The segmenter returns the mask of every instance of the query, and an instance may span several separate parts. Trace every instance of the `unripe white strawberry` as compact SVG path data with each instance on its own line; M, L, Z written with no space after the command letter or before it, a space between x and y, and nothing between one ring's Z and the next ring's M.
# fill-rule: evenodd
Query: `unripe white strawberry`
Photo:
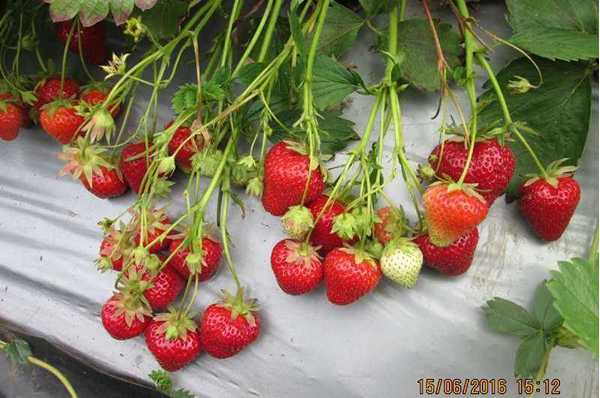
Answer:
M418 246L411 241L403 238L399 238L391 241L386 245L380 260L380 266L383 273L386 277L404 287L411 288L415 286L423 263L423 255Z

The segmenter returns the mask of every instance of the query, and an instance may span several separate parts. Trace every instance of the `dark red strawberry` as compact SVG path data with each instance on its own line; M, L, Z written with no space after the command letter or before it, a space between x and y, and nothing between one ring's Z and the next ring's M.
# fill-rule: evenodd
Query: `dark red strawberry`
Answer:
M180 126L174 133L168 145L168 150L171 155L175 154L175 159L178 166L184 171L190 173L192 166L192 156L199 152L203 147L203 140L202 136L197 134L193 136L190 127L184 126ZM173 123L171 122L164 128L167 128Z
M16 138L21 127L25 127L28 122L28 117L24 107L16 101L12 95L7 93L0 93L0 139L7 141L11 141Z
M344 305L352 303L369 293L376 287L381 278L381 271L378 262L364 252L349 248L335 248L325 258L323 262L325 284L328 298L331 303L339 305Z
M454 276L462 274L468 270L471 265L476 248L478 243L479 235L477 228L475 228L448 246L444 247L435 246L430 240L428 234L423 234L415 237L413 241L417 244L423 253L424 263L428 266L435 269L444 274Z
M200 338L207 353L216 358L225 358L230 357L238 353L256 339L260 332L260 319L257 312L257 307L254 300L244 300L243 295L243 291L241 288L235 297L225 292L224 303L213 304L206 308L200 323Z
M169 248L171 254L175 253L171 258L169 264L186 280L193 274L199 272L198 278L199 282L205 281L211 278L217 271L222 255L222 246L216 241L206 236L202 238L202 256L197 258L197 262L191 257L191 261L187 261L190 255L191 248L185 244L183 239L172 239Z
M315 248L307 243L290 239L283 239L274 246L271 256L271 263L274 274L279 285L283 291L289 294L295 295L307 293L317 287L323 279L323 266Z
M59 157L67 162L60 174L62 175L71 174L74 178L79 179L86 189L99 198L111 198L119 196L126 192L127 187L120 172L115 164L104 155L104 148L89 143L80 137L73 146L65 147Z
M58 99L72 99L77 97L80 88L78 82L69 78L65 78L61 89L61 77L50 77L38 83L35 89L34 93L37 99L37 100L33 107L35 113L39 113L42 107L47 104Z
M111 336L116 339L121 340L132 338L141 334L146 328L151 319L151 315L148 309L143 304L139 298L127 294L117 293L108 300L103 306L101 312L101 318L104 327Z
M489 206L503 193L513 176L516 165L516 159L510 148L501 144L495 139L488 139L475 143L472 160L464 182L472 184L477 184L476 189L486 200ZM468 155L468 149L464 142L450 141L445 141L443 145L439 145L432 151L429 160L437 175L442 178L448 175L453 181L458 181L463 171Z
M290 206L301 204L304 196L304 203L308 203L320 195L325 186L323 176L319 167L310 172L310 180L307 185L310 160L299 144L285 141L276 144L270 149L266 157L264 171L264 183L262 201L265 210L276 216L283 216Z
M383 245L384 245L395 237L401 237L406 233L407 227L407 223L402 207L384 207L377 210L377 217L379 218L379 222L375 223L374 228L374 237Z
M71 142L80 131L85 119L77 113L76 103L66 100L57 100L42 106L40 117L40 122L41 126L45 132L62 144L67 144Z
M77 27L73 28L72 21L64 21L56 24L57 28L57 37L65 45L72 30L72 32L69 44L69 50L74 53L82 53L85 61L90 64L99 65L105 62L108 56L108 50L105 44L105 30L104 23L101 21L90 27Z
M126 181L133 191L140 193L141 186L149 166L150 160L148 154L146 145L143 141L139 143L133 143L126 146L121 152L120 167Z
M139 214L134 214L134 221L136 233L134 237L134 241L135 245L141 245L145 246L152 244L148 249L151 253L156 253L168 247L170 243L169 237L163 237L162 234L168 229L171 222L169 218L166 215L163 209L153 209L146 212L146 219L143 239L142 236L141 226Z
M528 181L521 187L519 205L521 213L528 222L538 237L545 241L553 241L559 239L567 227L579 202L581 190L578 183L568 174L574 172L575 168L568 166L560 167L560 162L556 162L549 166L548 178L537 177Z
M162 368L170 372L177 371L196 359L200 353L202 349L201 341L197 329L197 325L184 314L178 311L172 311L165 314L160 314L153 319L148 326L145 332L145 338L146 344L149 350L155 357Z
M320 247L319 251L322 255L326 255L330 251L335 248L343 246L344 243L351 244L357 240L345 241L332 231L335 218L346 211L344 204L336 200L332 200L326 208L325 207L329 197L325 195L320 195L314 200L308 206L315 220L314 228L310 236L310 242L315 246Z

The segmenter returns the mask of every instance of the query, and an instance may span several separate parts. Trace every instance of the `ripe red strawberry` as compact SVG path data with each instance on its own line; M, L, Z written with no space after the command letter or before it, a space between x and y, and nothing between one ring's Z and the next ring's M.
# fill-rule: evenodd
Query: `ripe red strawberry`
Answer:
M463 235L469 232L486 218L488 211L488 207L484 199L465 184L461 185L455 184L438 183L430 185L423 196L426 222L429 228L429 234L432 243L438 246L448 246Z
M380 280L382 274L379 266L377 262L367 254L354 249L346 248L336 248L330 252L325 258L323 262L325 284L328 298L331 303L339 305L344 305L352 303L369 293L376 287Z
M47 104L42 107L40 117L40 123L43 130L62 144L67 144L71 142L80 131L81 127L84 122L84 118L77 113L74 102L65 100L57 100Z
M171 311L171 312L155 316L148 326L145 332L145 341L149 350L155 357L162 368L172 372L180 369L196 359L202 350L201 342L196 324L184 314L178 311Z
M61 77L51 77L39 82L36 87L34 93L37 99L36 103L33 105L34 113L39 113L42 107L47 104L58 99L70 99L74 98L78 95L80 87L77 81L65 77L61 91Z
M104 327L111 336L116 339L121 340L132 338L142 333L146 328L151 319L151 315L149 311L138 297L127 294L117 293L103 305L101 312L101 318Z
M65 147L59 157L67 162L59 175L71 174L74 178L79 179L86 189L99 198L111 198L119 196L126 192L127 187L120 172L114 163L106 159L103 148L88 143L83 138L79 138L74 146Z
M190 257L191 246L185 243L183 239L172 239L170 243L169 250L171 254L175 252L169 263L186 281L192 274L199 273L198 280L200 282L210 279L216 272L220 263L222 252L222 246L216 241L206 236L202 238L202 254L201 258Z
M284 292L293 295L297 295L306 293L317 287L323 279L323 267L315 248L304 242L291 239L283 239L274 246L271 256L271 263L274 274L279 285Z
M189 126L180 126L174 133L168 145L168 151L170 155L175 154L175 159L178 166L184 171L188 173L191 171L192 165L192 156L199 152L203 147L203 140L202 136L197 134L190 138L192 132ZM171 122L164 128L167 128L173 123Z
M513 176L516 165L516 159L510 148L501 144L494 138L476 142L470 166L465 178L464 182L471 184L477 184L476 188L486 200L489 207L503 193ZM440 178L449 177L454 181L458 181L463 171L468 155L468 150L464 142L446 141L434 149L430 155L429 162Z
M169 237L161 237L162 234L168 229L171 222L162 209L154 209L146 212L146 220L144 232L144 237L141 236L141 227L138 213L134 215L134 223L136 232L134 238L135 245L141 245L146 246L152 243L152 244L148 249L150 253L156 253L168 247L170 243Z
M144 290L144 295L153 310L164 310L174 301L184 288L184 283L176 272L171 267L167 266L160 271L155 275L149 272L144 273L142 277L143 280L150 282L151 285Z
M79 97L82 102L91 107L98 105L103 104L107 97L110 91L110 90L107 86L95 84L84 88L83 89ZM116 118L120 110L120 105L111 103L108 108L113 118Z
M225 292L224 303L213 304L206 308L200 323L200 338L207 353L216 358L225 358L233 356L250 344L257 338L260 332L260 319L257 312L257 307L254 300L244 300L243 293L243 289L239 289L235 297Z
M262 201L265 210L276 216L283 216L290 206L301 204L305 192L304 203L308 203L320 195L325 186L323 176L319 168L310 171L310 180L307 187L310 160L297 143L285 141L276 144L270 149L266 157L264 172L264 187Z
M325 195L321 195L307 205L316 221L312 232L310 236L310 242L315 246L320 246L319 251L323 256L335 248L343 246L344 242L351 244L356 240L349 241L345 241L332 231L336 216L340 215L346 211L345 206L340 202L336 200L332 200L326 209L325 206L329 198Z
M27 126L28 118L26 111L14 98L11 94L5 93L0 93L0 139L7 141L11 141L16 138L21 127Z
M384 245L394 238L403 236L406 232L406 227L407 223L402 207L384 207L377 210L377 216L380 221L374 224L374 237L383 245Z
M468 270L471 265L479 237L478 228L474 228L447 247L440 247L436 246L431 242L428 234L423 234L415 237L413 241L418 245L423 254L425 264L430 267L435 269L444 274L454 276L462 274Z
M143 141L139 143L133 143L126 146L121 153L120 168L130 188L137 193L140 193L141 186L149 166L150 160L147 151L146 145Z
M520 212L528 222L538 237L545 241L553 241L559 239L567 227L580 200L580 186L568 173L574 172L575 168L570 166L560 167L560 162L556 162L549 167L548 174L549 178L536 177L526 182L520 189L522 195L519 201Z
M86 27L74 28L69 44L69 50L74 53L82 53L86 62L91 64L98 65L106 61L108 54L108 50L105 44L105 30L104 23L101 21L90 27ZM64 21L56 24L57 28L57 37L62 43L66 44L67 40L72 29L72 21Z
M97 261L99 270L104 271L110 269L121 271L125 260L131 252L132 246L130 240L130 233L123 224L119 229L112 227L107 231L100 245L100 256Z

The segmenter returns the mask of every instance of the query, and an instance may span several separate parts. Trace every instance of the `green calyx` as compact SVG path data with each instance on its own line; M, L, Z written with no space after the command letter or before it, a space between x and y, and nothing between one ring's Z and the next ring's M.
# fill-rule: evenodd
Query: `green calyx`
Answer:
M85 105L81 105L78 109L79 113L87 116L88 118L87 122L83 125L82 130L89 134L90 142L95 142L106 136L109 141L116 128L114 120L111 113L106 109L100 106L96 106L91 109L84 109Z
M320 257L317 252L318 248L311 245L307 242L290 240L287 240L285 244L288 254L286 260L289 263L293 264L302 263L306 267L310 267L313 261L318 261Z
M255 319L253 314L259 310L259 307L255 299L245 299L244 294L244 287L239 287L235 295L231 295L228 291L222 289L222 301L221 306L231 311L231 319L235 320L238 316L242 316L251 326L255 326Z
M186 337L188 332L194 332L197 328L197 324L183 311L172 308L170 308L167 313L160 314L154 317L155 320L164 322L159 328L160 332L165 334L165 337L169 340L174 340Z
M534 174L526 176L530 178L524 183L524 186L528 186L541 179L543 179L548 183L555 188L558 186L558 178L573 175L577 169L577 166L567 165L563 167L563 163L569 159L565 158L553 162L548 165L546 169L546 177L539 175Z
M58 174L62 176L69 174L75 179L79 179L83 176L91 187L93 174L99 171L101 167L109 169L114 169L115 167L111 162L107 161L104 154L105 149L95 145L88 144L81 136L73 145L67 145L63 147L63 151L58 157L67 162L63 168Z
M339 237L345 240L350 240L357 236L363 238L371 235L373 224L377 221L376 216L371 213L366 207L359 207L361 208L356 208L349 212L342 213L335 217L332 229L332 232L336 233Z
M72 100L60 98L60 99L55 100L46 104L40 109L44 111L51 117L55 116L54 115L59 109L64 108L74 108L74 104Z
M301 205L297 205L289 208L288 210L281 219L283 227L287 234L294 239L301 240L311 231L314 225L314 221L312 213L307 207Z
M131 326L134 320L136 320L143 322L145 317L153 315L149 306L142 298L144 297L137 294L132 294L129 292L124 292L120 291L114 295L114 299L116 303L116 307L115 316L125 315L124 316L127 326Z

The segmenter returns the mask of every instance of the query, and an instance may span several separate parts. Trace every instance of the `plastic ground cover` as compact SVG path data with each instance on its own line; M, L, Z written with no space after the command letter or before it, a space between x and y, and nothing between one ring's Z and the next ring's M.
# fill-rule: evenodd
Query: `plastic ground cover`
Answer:
M245 220L237 210L232 210L233 255L241 278L262 306L263 333L255 343L234 358L216 361L204 353L196 362L174 375L176 383L203 397L405 397L419 396L417 380L424 378L507 378L509 390L505 396L517 396L512 370L517 340L491 332L486 326L481 305L496 295L528 305L539 282L548 277L558 260L585 255L598 213L598 92L594 88L590 134L577 176L582 188L582 200L566 233L559 241L545 245L535 239L517 213L516 207L498 199L480 229L481 238L473 265L466 275L452 279L425 270L414 290L403 289L383 280L375 292L352 306L339 307L328 304L323 287L304 297L285 296L274 281L269 261L271 247L284 236L278 220L264 212L259 202L248 198ZM149 383L148 373L159 367L141 338L121 342L111 339L101 326L99 315L101 304L110 296L115 274L98 274L93 263L102 234L96 224L101 217L119 215L134 199L133 194L111 201L95 199L76 182L56 175L62 164L56 157L60 147L41 131L32 129L23 132L16 142L0 144L0 321L5 325L45 339L74 356L111 375L139 383ZM439 120L430 120L437 106L437 96L410 91L402 99L407 149L411 161L422 163L436 143ZM562 396L587 398L598 396L598 364L587 352L558 348L553 351L547 377L560 379ZM347 58L369 79L374 79L381 71L363 37ZM201 309L215 300L220 289L234 287L224 265L213 280L201 286L197 307ZM491 30L508 35L503 6L483 4L475 16ZM355 96L343 113L362 131L372 99ZM170 212L175 214L183 208L180 182L174 192ZM408 208L408 195L398 184L387 192ZM500 49L491 60L499 68L516 54ZM170 118L169 99L164 96L163 122ZM388 161L392 143L387 144ZM214 201L208 214L214 214ZM194 78L182 75L182 81Z

